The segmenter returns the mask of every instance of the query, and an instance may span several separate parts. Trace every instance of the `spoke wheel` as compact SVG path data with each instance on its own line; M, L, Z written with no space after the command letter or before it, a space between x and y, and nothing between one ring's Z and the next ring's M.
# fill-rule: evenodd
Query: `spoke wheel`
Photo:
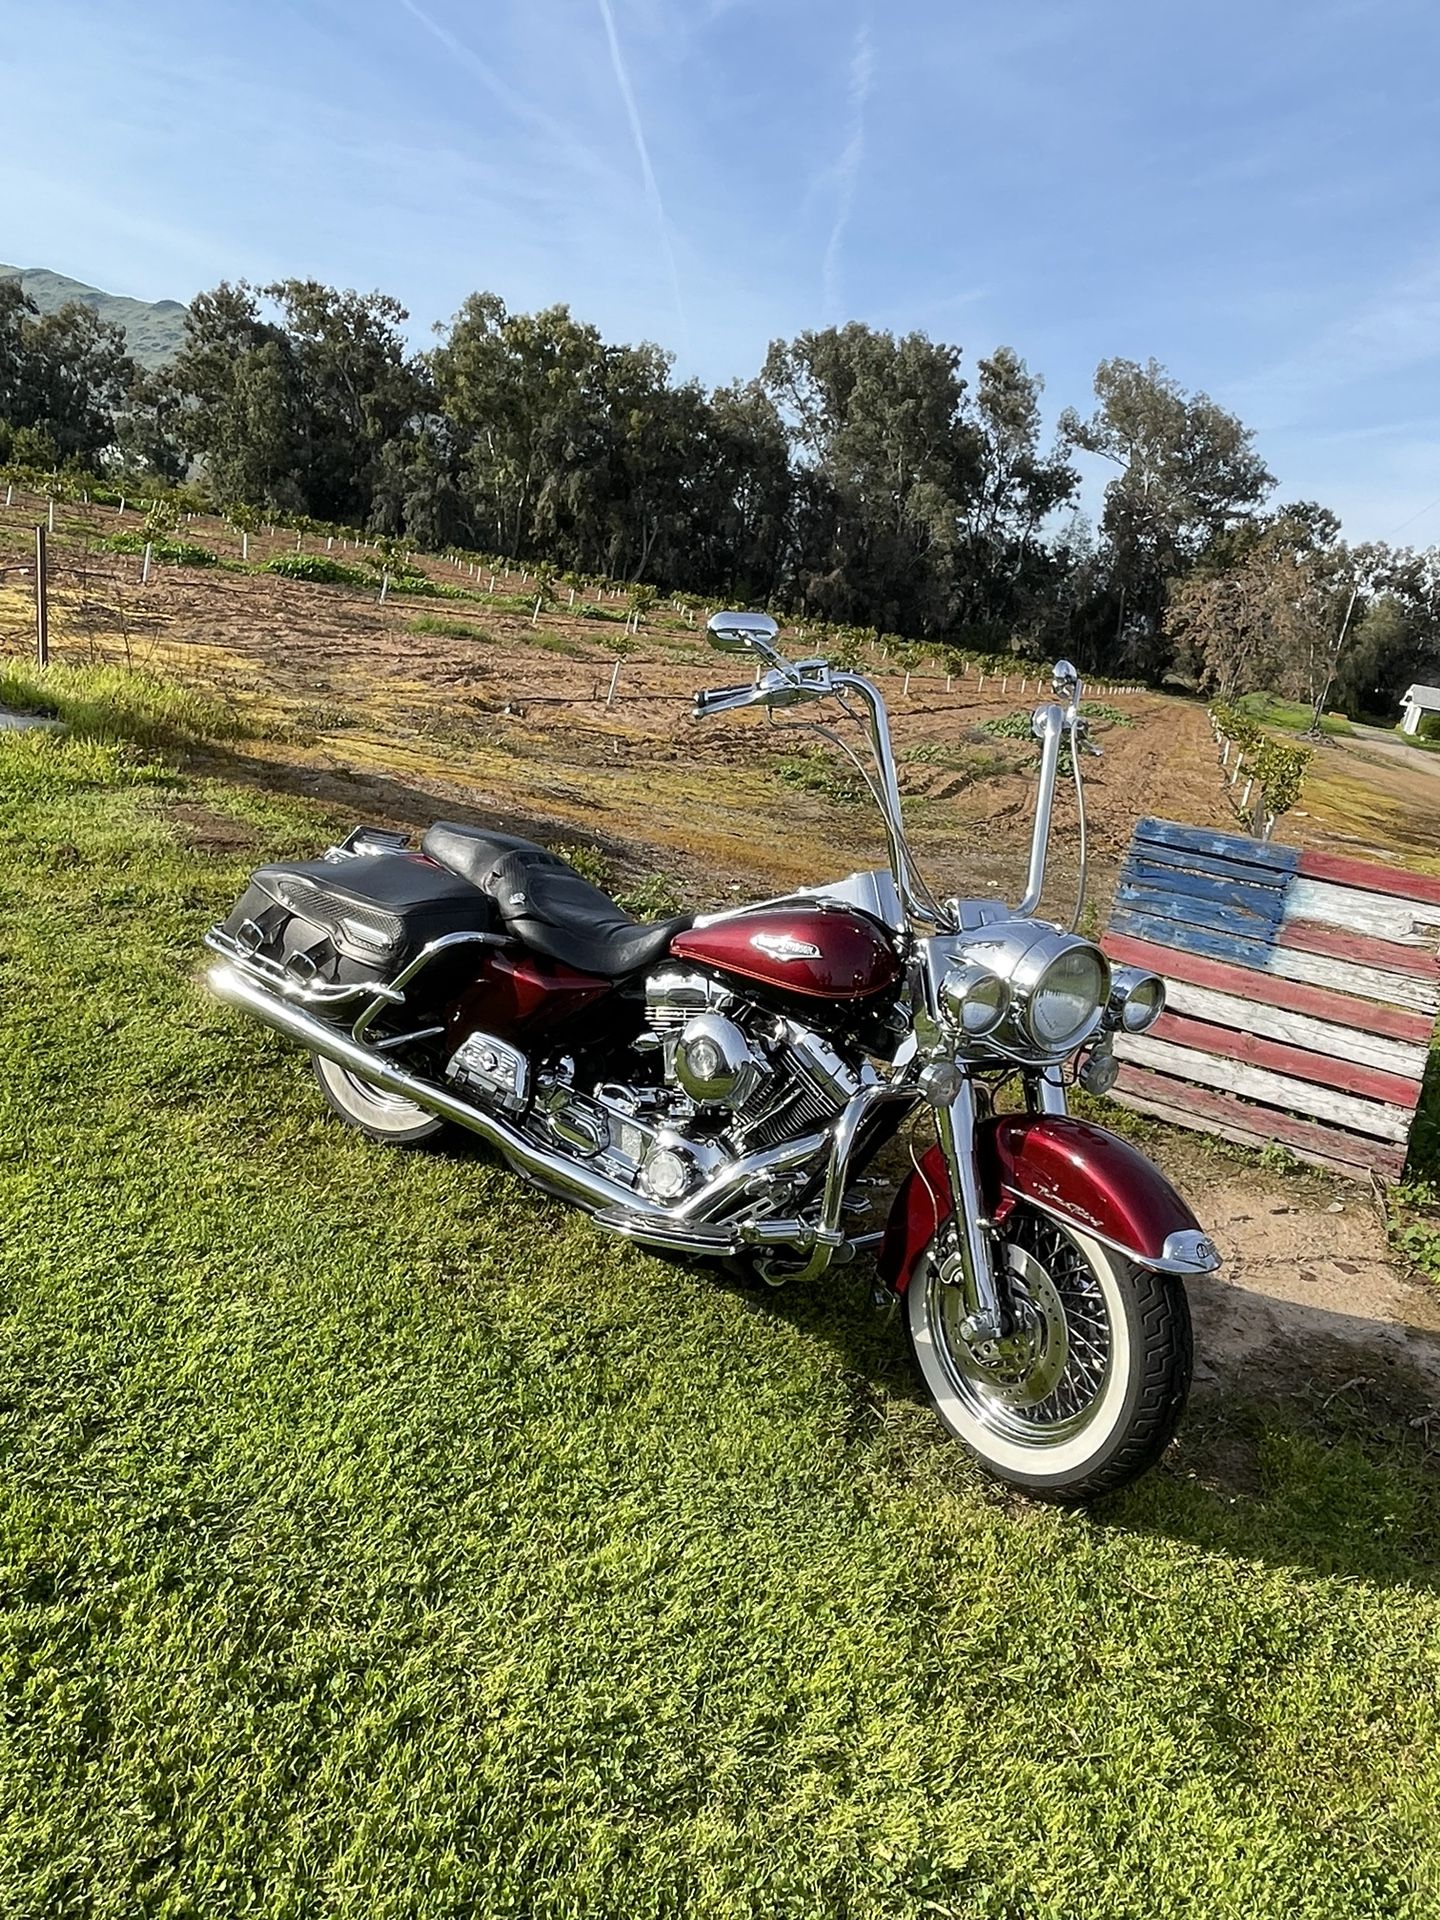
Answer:
M340 1118L375 1141L401 1147L418 1146L437 1137L446 1123L415 1103L374 1086L321 1055L311 1055L315 1077L330 1107Z
M1050 1499L1086 1499L1133 1480L1158 1458L1174 1431L1188 1388L1192 1357L1188 1308L1179 1283L1139 1267L1092 1238L1019 1207L1008 1218L998 1247L1016 1326L1002 1341L977 1339L969 1323L964 1293L941 1235L918 1261L907 1292L907 1325L918 1366L944 1424L995 1477Z

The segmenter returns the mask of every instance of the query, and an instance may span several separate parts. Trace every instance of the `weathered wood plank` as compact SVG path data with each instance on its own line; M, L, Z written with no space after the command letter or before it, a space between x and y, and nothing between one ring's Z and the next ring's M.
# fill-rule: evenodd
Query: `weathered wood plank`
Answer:
M1242 1145L1264 1147L1275 1142L1307 1162L1356 1177L1368 1178L1371 1172L1395 1179L1403 1172L1407 1154L1402 1147L1345 1133L1307 1121L1255 1107L1226 1094L1198 1088L1131 1065L1123 1066L1112 1097L1120 1104L1191 1129L1214 1133Z
M1287 873L1294 871L1300 859L1299 849L1278 843L1257 841L1244 836L1225 834L1150 817L1138 822L1134 835L1138 840Z
M1201 1085L1232 1092L1286 1112L1305 1114L1352 1132L1403 1143L1407 1140L1412 1117L1409 1109L1362 1099L1213 1054L1177 1046L1170 1042L1123 1034L1115 1036L1116 1057Z
M1399 1076L1344 1058L1314 1052L1252 1033L1196 1019L1178 1012L1167 1012L1146 1032L1149 1037L1195 1051L1208 1053L1362 1098L1413 1110L1419 1101L1420 1079Z
M1274 949L1268 941L1241 939L1235 936L1168 920L1152 913L1140 912L1127 905L1120 905L1112 912L1111 925L1114 931L1156 944L1210 957L1232 965L1266 971Z
M1425 1013L1432 1021L1440 1004L1440 993L1430 981L1279 945L1270 950L1269 967L1273 975L1338 991L1355 994L1393 1006L1413 1008Z
M1287 895L1282 888L1255 886L1234 877L1211 873L1196 873L1180 867L1167 867L1146 861L1132 850L1121 871L1121 881L1155 892L1167 899L1193 898L1238 908L1254 915L1263 922L1277 926L1285 914Z
M1277 931L1280 923L1278 913L1262 915L1241 907L1226 905L1214 900L1141 885L1122 877L1116 887L1116 899L1137 911L1185 925L1254 940L1268 941Z
M1293 980L1115 932L1107 932L1100 943L1113 960L1160 973L1169 982L1183 981L1245 999L1255 996L1255 1004L1289 1011L1348 1027L1362 1027L1374 1034L1428 1048L1434 1025L1433 1016L1420 1011L1384 1006L1343 991Z
M1369 966L1389 972L1440 981L1440 961L1433 952L1298 919L1284 921L1275 936L1277 945Z
M1167 980L1167 1009L1224 1028L1254 1034L1337 1059L1349 1059L1405 1079L1421 1080L1429 1057L1426 1045L1396 1040L1349 1025L1341 1025L1280 1006L1274 1006L1179 979Z
M1130 856L1162 870L1207 874L1274 891L1283 891L1289 882L1290 875L1287 869L1264 866L1208 855L1139 838L1137 829L1137 836L1131 843Z
M1284 898L1284 918L1329 926L1397 944L1426 947L1433 952L1440 937L1440 905L1428 905L1298 877L1290 882Z
M1415 874L1406 870L1377 863L1363 862L1347 857L1307 851L1301 854L1297 870L1307 877L1372 892L1392 894L1404 899L1440 906L1440 878Z

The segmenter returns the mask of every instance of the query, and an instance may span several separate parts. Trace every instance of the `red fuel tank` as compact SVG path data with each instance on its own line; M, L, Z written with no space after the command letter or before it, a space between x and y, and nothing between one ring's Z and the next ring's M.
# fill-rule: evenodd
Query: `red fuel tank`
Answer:
M796 905L742 913L677 935L670 949L676 957L756 982L776 992L837 1001L854 1001L872 997L897 984L901 971L895 948L882 929L868 917L844 907L827 908Z

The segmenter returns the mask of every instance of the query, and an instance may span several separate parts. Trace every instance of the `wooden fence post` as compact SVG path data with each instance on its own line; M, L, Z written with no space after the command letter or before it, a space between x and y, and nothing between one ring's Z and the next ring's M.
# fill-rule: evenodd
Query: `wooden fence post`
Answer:
M49 665L48 603L46 564L46 547L47 533L45 527L36 525L36 563L35 586L36 628L36 654L37 666L43 669Z

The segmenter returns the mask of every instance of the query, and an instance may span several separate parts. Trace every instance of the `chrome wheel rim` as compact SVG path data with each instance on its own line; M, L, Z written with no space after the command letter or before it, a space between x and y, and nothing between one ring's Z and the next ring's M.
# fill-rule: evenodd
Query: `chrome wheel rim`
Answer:
M1049 1221L1026 1217L1003 1244L1010 1294L1020 1323L1014 1334L982 1359L963 1333L967 1310L962 1287L942 1277L944 1266L932 1259L925 1280L927 1313L937 1354L952 1391L974 1421L1013 1442L1037 1449L1062 1445L1083 1431L1097 1412L1112 1366L1113 1340L1110 1309L1092 1264L1072 1237Z

